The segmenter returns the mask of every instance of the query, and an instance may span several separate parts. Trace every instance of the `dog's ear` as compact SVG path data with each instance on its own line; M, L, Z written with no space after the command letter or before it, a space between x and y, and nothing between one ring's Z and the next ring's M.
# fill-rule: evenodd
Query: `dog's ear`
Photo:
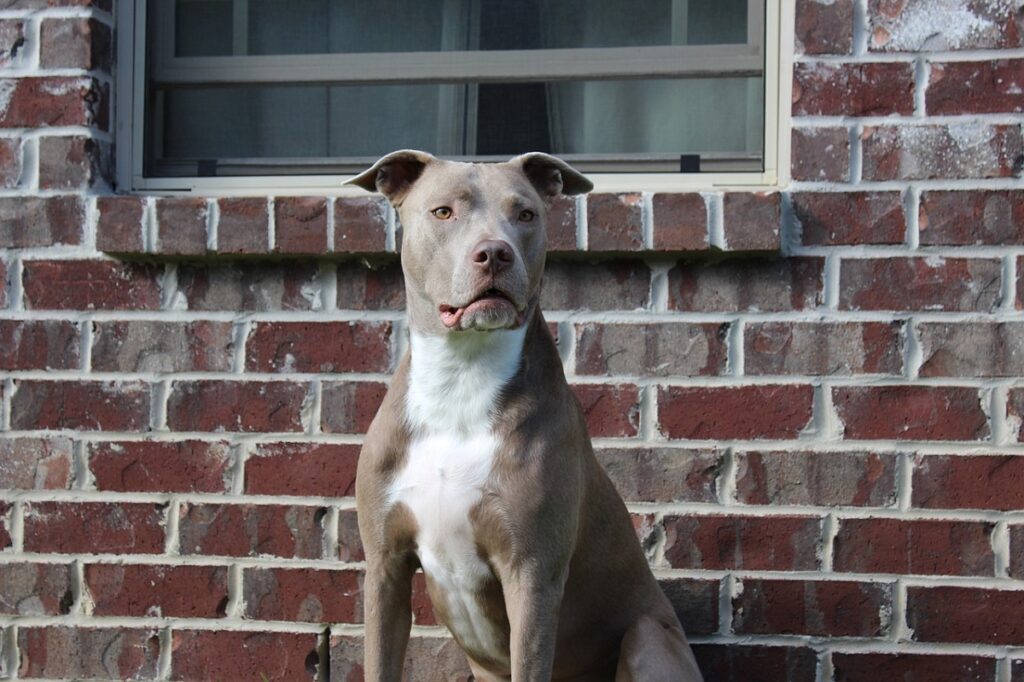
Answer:
M520 165L523 172L541 195L546 199L550 199L560 194L569 195L583 194L592 190L593 186L592 182L561 159L544 153L532 152L513 158L510 163Z
M378 191L386 196L391 203L397 206L413 183L418 179L427 165L437 158L426 152L415 150L399 150L382 157L370 168L346 182L345 184L354 184L368 191Z

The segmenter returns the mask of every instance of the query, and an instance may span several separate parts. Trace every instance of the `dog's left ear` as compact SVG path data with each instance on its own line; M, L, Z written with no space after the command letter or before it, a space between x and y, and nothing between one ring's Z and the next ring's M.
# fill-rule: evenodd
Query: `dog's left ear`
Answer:
M399 150L382 157L370 168L344 183L357 185L368 191L378 191L385 195L394 206L399 205L407 191L419 177L427 165L437 160L433 155L417 150Z
M564 161L556 157L541 152L532 152L511 159L509 163L520 165L524 173L543 198L550 200L560 194L569 195L585 194L593 189L593 183Z

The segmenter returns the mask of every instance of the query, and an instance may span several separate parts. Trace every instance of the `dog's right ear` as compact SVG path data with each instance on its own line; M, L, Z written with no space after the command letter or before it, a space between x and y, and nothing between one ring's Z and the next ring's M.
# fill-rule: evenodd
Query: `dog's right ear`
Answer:
M346 182L345 184L354 184L368 191L378 191L386 196L393 205L398 206L410 187L420 176L427 165L437 158L426 152L415 150L399 150L382 157L370 168Z

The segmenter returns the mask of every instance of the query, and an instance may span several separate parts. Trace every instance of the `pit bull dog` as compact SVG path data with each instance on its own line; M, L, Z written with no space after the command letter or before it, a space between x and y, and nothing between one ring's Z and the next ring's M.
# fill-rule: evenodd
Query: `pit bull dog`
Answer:
M594 456L581 409L565 380L561 361L538 304L545 261L546 213L556 196L586 193L593 185L564 161L542 153L529 153L499 164L447 162L422 151L402 150L387 155L349 182L385 195L397 211L403 230L402 253L410 344L362 446L356 482L359 527L365 550L365 676L371 682L400 681L411 624L411 580L421 566L436 613L466 654L476 681L543 681L688 682L702 679L679 621L648 567L625 505Z

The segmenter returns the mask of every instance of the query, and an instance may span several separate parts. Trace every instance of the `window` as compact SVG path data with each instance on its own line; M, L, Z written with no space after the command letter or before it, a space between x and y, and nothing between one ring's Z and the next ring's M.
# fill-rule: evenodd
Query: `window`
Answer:
M120 84L119 120L132 122L119 130L121 181L136 189L209 189L269 186L337 187L339 177L361 169L383 154L402 147L423 149L445 157L490 160L534 150L558 154L599 179L605 177L646 187L653 176L671 184L683 179L709 184L773 184L778 170L779 88L779 0L514 0L159 0L124 2L118 7L134 69Z

